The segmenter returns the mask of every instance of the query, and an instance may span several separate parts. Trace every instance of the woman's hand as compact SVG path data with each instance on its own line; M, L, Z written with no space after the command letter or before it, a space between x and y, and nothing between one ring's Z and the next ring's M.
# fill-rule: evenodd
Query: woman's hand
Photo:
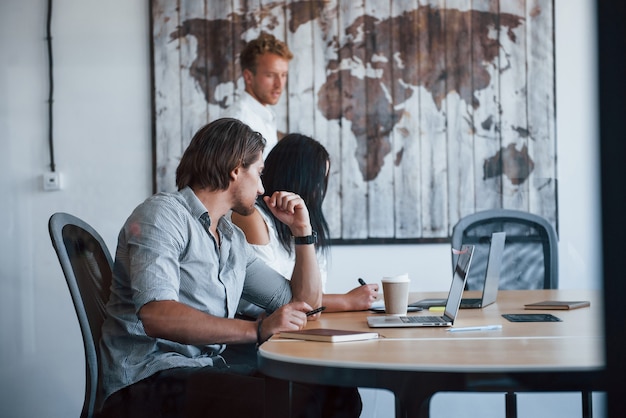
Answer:
M365 284L357 287L348 292L345 296L349 301L349 310L365 310L369 309L374 301L378 299L378 284Z
M304 201L299 195L291 192L282 191L278 191L269 196L265 196L264 200L270 210L274 216L290 228L292 235L296 237L311 235L312 231L308 210Z

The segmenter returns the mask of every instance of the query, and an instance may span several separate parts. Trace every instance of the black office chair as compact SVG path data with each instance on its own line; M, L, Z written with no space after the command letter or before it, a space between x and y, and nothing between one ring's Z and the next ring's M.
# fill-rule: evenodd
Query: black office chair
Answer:
M99 377L99 366L100 362L99 343L102 325L106 317L106 304L109 298L113 264L111 256L101 236L89 225L80 219L67 213L54 213L49 220L49 231L52 242L62 268L75 308L83 338L86 366L86 391L80 418L90 418L94 416L95 409L100 396Z
M504 209L493 209L475 213L460 219L453 228L451 242L453 248L459 248L464 244L473 244L475 248L471 271L467 279L466 289L471 290L481 289L484 280L491 233L506 231L506 243L503 256L499 288L508 290L523 289L558 289L558 240L554 227L541 216L526 212ZM452 267L456 264L457 255L452 254Z
M544 218L538 215L521 211L505 209L492 209L475 213L460 219L453 228L451 240L452 248L459 248L464 244L474 244L475 248L471 271L467 279L466 289L471 290L481 289L484 280L491 233L505 231L507 236L503 255L499 288L504 290L527 289L558 289L558 239L554 227ZM506 397L506 417L513 418L517 417L517 399L514 392L507 392ZM591 417L591 392L582 392L583 417ZM452 254L452 267L456 264L457 255Z
M102 391L99 379L100 367L100 359L99 342L102 334L101 329L106 317L106 305L109 300L113 265L112 258L101 236L89 225L80 219L67 213L54 213L49 220L49 233L63 271L74 305L83 338L86 366L86 386L81 418L93 418L101 404ZM253 390L250 395L250 402L265 403L265 390ZM271 389L277 392L272 396L288 396L288 389L283 382L279 382ZM259 411L259 416L267 416L266 411ZM194 390L204 391L203 387Z

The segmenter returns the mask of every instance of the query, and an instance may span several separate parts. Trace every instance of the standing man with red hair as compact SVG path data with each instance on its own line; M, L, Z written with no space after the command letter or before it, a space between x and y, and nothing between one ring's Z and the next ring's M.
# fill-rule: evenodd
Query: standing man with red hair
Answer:
M238 119L249 125L253 130L259 132L266 139L267 143L264 153L264 158L278 141L278 135L275 114L271 107L277 104L283 92L287 79L289 61L294 57L287 45L270 34L262 32L257 38L249 42L240 54L240 64L245 85L245 90L240 97L226 112L226 116Z

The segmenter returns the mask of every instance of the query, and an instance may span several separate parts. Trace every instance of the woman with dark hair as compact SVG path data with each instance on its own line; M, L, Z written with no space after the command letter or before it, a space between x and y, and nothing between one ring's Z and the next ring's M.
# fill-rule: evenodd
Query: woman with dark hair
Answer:
M265 160L262 178L266 196L278 190L286 190L298 194L304 201L308 208L311 226L314 232L312 240L316 240L315 246L324 288L326 284L327 274L327 263L330 240L328 226L322 210L322 204L326 193L330 166L330 158L326 149L317 141L307 136L299 134L288 134L271 151ZM293 238L289 228L274 217L261 196L257 200L255 212L248 216L232 213L232 221L244 231L247 241L251 244L259 256L271 267L286 277L290 277L294 267L296 247L300 242ZM327 312L363 310L370 309L372 302L377 299L378 284L370 284L357 287L345 294L323 294L323 303ZM255 316L260 312L252 307L240 305L240 313Z

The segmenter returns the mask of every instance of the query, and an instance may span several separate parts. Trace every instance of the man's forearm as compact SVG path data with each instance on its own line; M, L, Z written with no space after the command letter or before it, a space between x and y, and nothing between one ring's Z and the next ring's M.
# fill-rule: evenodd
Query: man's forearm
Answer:
M256 329L254 323L232 319L213 316L176 301L170 300L168 301L157 301L149 302L141 308L139 315L147 335L154 338L160 338L185 344L197 345L240 343L247 343L256 341Z

